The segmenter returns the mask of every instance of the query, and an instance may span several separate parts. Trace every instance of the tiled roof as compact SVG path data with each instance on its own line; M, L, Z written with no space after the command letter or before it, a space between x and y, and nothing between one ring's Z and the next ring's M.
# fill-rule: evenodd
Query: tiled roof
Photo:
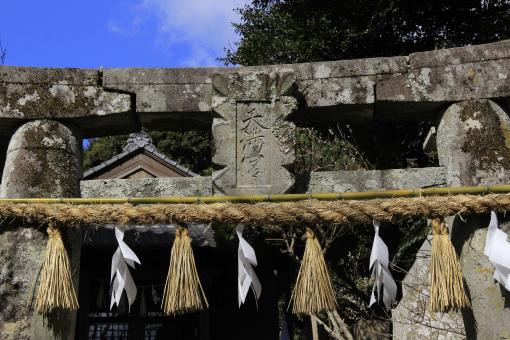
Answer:
M190 169L180 165L176 161L172 160L157 150L157 148L153 145L151 140L146 133L143 132L139 133L131 134L127 144L125 147L123 152L116 155L100 164L89 169L84 172L83 177L84 179L88 179L107 170L112 167L113 164L125 159L133 156L138 153L143 152L157 159L163 164L171 168L177 169L178 171L193 177L199 175L191 171Z

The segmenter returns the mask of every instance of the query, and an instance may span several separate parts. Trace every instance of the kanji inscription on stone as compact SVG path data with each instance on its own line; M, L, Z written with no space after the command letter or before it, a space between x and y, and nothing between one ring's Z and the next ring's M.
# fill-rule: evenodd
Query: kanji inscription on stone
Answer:
M294 176L287 170L294 163L294 143L295 125L286 119L297 107L296 99L288 95L291 91L295 78L292 73L250 73L248 74L222 74L213 76L213 109L216 116L213 120L214 153L213 158L215 169L213 173L213 186L216 194L263 194L287 192L294 183Z

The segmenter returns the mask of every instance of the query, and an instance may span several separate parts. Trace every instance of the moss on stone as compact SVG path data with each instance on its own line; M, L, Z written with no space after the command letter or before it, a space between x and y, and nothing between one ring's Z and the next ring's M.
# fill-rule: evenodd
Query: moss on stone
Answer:
M14 160L12 165L17 171L16 176L11 179L15 181L15 187L27 188L31 188L30 193L32 197L42 197L46 196L55 197L70 197L75 196L78 192L77 169L77 161L71 158L70 155L62 151L38 148L24 149L21 155Z
M13 137L8 153L7 171L4 177L3 189L8 190L3 193L9 197L40 197L47 196L49 192L54 196L60 197L64 196L69 197L77 195L79 191L78 174L79 166L78 142L70 130L59 122L47 120L28 123L19 129ZM47 144L53 140L54 144Z
M61 97L52 95L49 89L53 86L59 86L59 84L49 84L31 83L33 84L20 85L15 91L8 91L6 86L0 86L0 96L4 101L4 106L8 106L11 112L17 110L22 113L24 118L32 119L44 117L53 118L64 118L85 116L90 115L93 110L96 106L94 96L87 97L84 93L87 87L82 85L60 85L67 86L74 96L73 102L65 102ZM19 99L36 92L39 97L35 100L26 102L25 106L19 103Z
M474 159L478 160L478 168L485 170L493 169L498 165L505 169L510 169L510 130L506 122L502 122L491 106L489 101L473 101L461 106L460 117L463 123L471 119L480 123L482 127L476 128L472 127L467 130L461 150L466 153L472 154Z

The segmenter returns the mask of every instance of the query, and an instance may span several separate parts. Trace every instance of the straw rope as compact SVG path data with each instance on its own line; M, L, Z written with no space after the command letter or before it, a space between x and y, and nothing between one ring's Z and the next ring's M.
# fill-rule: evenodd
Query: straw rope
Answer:
M181 223L198 222L277 224L329 223L338 224L361 225L370 224L373 219L381 221L396 221L422 217L441 218L454 215L483 214L491 211L504 212L510 211L510 194L490 194L483 196L471 195L437 196L414 198L406 198L358 200L324 201L313 200L293 202L248 204L244 203L184 204L149 204L145 205L115 204L80 205L70 204L52 204L0 203L0 220L19 219L29 222L45 224L55 222L65 226L117 224L126 225L142 224L147 225L159 223Z

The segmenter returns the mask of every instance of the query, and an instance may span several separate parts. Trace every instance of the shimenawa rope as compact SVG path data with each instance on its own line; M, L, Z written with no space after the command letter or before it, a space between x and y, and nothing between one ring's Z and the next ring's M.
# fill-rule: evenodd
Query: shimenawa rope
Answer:
M510 211L510 194L491 194L483 196L472 195L434 196L416 198L375 199L371 200L311 201L248 204L244 203L184 204L150 204L144 205L118 204L80 205L66 204L46 204L0 203L0 220L18 218L24 221L45 224L53 221L65 226L94 226L108 224L131 225L150 225L160 223L216 222L226 224L244 223L249 224L302 224L329 223L343 225L370 225L373 220L398 222L416 218L442 218L453 215L484 214L491 211L502 212Z

